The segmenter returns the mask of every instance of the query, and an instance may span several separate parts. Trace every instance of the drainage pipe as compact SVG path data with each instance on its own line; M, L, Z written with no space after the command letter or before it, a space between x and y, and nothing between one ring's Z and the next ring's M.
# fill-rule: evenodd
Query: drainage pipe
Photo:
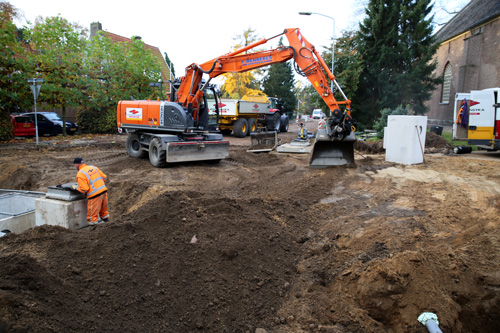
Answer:
M437 315L433 313L428 312L424 312L418 317L418 321L424 325L427 329L429 333L442 333L442 332L439 327L439 324Z

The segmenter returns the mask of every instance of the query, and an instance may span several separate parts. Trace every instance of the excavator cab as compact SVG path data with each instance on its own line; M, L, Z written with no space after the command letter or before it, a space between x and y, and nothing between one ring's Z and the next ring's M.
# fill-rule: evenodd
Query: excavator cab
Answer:
M213 85L209 85L204 92L203 100L200 106L200 111L199 124L203 127L210 132L217 131L219 130L219 101L220 93L217 88Z

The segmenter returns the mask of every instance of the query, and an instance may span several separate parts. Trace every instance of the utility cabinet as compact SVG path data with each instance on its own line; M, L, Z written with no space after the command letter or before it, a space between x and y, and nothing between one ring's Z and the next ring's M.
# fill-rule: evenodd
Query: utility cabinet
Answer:
M386 151L386 161L409 165L423 163L423 153L425 146L425 141L427 126L427 116L391 115L393 116L388 116L388 124L384 132L384 144Z

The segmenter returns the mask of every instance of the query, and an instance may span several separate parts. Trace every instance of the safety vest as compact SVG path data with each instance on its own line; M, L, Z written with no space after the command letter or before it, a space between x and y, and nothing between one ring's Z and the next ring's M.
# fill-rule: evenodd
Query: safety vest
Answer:
M88 185L88 189L86 193L87 198L91 198L96 196L108 190L105 185L104 180L99 171L99 169L94 166L88 165L83 165L80 169L78 173L77 178L82 174L86 177Z

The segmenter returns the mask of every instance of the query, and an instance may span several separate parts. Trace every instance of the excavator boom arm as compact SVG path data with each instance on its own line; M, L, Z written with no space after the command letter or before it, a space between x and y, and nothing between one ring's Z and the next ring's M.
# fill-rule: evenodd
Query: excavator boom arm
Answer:
M260 68L266 66L277 63L285 62L293 58L293 49L286 47L281 47L276 49L247 54L231 56L223 56L215 60L215 67L209 72L209 77L213 78L226 73L238 73ZM209 69L214 64L209 62L199 66L205 69Z
M270 65L287 61L293 58L296 64L296 69L301 75L306 76L313 86L323 99L331 111L340 110L339 104L346 105L346 111L350 116L350 100L338 101L334 98L333 93L328 84L328 80L323 71L327 73L328 77L338 85L333 74L329 69L315 47L302 36L298 28L292 29L285 29L283 33L268 39L262 39L245 47L199 65L194 63L186 68L186 73L178 90L177 101L186 107L191 104L196 109L203 95L202 89L199 90L203 74L207 74L211 79L225 73L236 73L248 71ZM275 49L245 54L245 52L265 43L283 34L287 37L290 46L282 46Z

